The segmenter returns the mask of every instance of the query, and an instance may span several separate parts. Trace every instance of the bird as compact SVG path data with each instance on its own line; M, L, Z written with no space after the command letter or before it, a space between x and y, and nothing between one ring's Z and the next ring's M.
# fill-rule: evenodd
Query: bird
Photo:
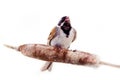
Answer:
M75 29L71 26L71 24L69 16L63 16L58 23L51 31L48 37L47 45L56 47L60 49L61 48L69 49L68 48L70 47L71 43L75 41L77 33ZM48 62L50 61L46 62L44 66L43 66L41 70L44 71L46 70L51 71L53 62Z

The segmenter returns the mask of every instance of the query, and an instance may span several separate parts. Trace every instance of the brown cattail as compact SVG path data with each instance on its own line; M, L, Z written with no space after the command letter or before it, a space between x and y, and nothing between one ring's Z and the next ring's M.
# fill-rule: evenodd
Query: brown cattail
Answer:
M25 45L21 45L18 47L14 47L9 45L5 45L5 46L16 50L21 52L23 55L34 58L47 61L56 62L68 63L80 65L86 65L95 66L99 66L100 64L107 65L120 68L120 65L116 65L104 62L99 60L99 59L96 55L88 53L89 52L85 52L76 50L72 50L62 49L63 48L59 49L55 47L50 46L41 44L23 44Z

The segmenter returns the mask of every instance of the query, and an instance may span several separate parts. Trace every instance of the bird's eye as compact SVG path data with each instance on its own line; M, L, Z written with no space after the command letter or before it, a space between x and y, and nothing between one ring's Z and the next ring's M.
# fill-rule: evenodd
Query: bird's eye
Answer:
M64 23L67 17L68 16L63 16L65 17L62 17L58 24L60 26Z

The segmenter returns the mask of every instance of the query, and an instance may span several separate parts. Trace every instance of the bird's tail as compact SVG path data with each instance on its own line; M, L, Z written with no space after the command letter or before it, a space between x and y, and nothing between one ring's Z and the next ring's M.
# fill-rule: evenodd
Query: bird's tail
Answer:
M18 47L13 46L5 44L4 45L4 46L10 48L18 51Z
M42 68L41 67L41 71L45 71L46 70L51 71L52 69L52 64L54 63L50 62L46 62Z

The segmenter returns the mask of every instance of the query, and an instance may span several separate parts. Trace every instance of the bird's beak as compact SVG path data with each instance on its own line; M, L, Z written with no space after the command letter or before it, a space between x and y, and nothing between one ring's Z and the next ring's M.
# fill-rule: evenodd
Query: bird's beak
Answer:
M66 17L65 21L67 22L71 22L70 21L69 17Z

